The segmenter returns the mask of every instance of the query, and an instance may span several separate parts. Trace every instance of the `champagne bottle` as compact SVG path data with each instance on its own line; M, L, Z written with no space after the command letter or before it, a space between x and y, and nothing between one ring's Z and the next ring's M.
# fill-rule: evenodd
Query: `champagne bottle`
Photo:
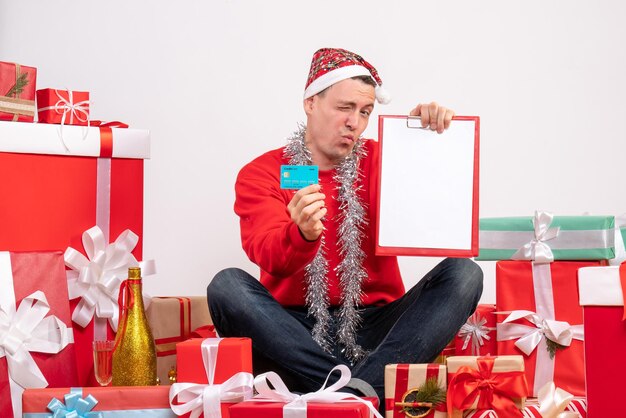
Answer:
M137 267L130 267L128 275L128 280L124 281L120 289L119 307L120 311L120 320L118 328L113 356L112 370L113 374L112 382L113 386L149 386L156 385L157 380L156 371L156 349L151 331L145 314L142 296L142 287L141 270Z

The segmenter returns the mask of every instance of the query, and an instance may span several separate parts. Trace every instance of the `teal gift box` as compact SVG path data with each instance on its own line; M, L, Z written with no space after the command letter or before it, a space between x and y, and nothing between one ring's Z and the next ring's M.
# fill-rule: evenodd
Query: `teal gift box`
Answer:
M550 262L556 260L607 260L615 257L615 221L614 216L554 216L547 212L536 212L535 216L520 217L481 218L479 222L479 254L476 260L530 260L540 262Z

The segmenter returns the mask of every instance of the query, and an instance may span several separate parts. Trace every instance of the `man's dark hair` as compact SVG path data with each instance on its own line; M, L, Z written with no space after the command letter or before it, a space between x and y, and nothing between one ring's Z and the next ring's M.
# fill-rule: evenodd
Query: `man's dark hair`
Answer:
M361 75L357 76L351 77L351 79L363 81L362 82L373 87L376 87L377 85L375 81L372 77L365 75ZM326 92L332 85L316 94L320 96L320 98L324 96Z

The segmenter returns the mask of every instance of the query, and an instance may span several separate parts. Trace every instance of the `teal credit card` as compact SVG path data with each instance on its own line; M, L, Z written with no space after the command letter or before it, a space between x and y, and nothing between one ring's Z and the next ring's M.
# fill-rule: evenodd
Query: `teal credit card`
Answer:
M283 189L300 189L309 185L318 183L318 166L313 165L309 166L291 165L282 165L280 175L280 187Z

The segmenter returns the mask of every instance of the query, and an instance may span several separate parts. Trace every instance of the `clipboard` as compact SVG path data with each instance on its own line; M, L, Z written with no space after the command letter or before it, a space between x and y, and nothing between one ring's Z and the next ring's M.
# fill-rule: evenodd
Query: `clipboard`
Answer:
M473 257L478 255L479 154L479 137L480 121L478 116L455 116L448 129L441 134L421 127L420 117L379 115L379 144L380 148L375 255L416 256Z

